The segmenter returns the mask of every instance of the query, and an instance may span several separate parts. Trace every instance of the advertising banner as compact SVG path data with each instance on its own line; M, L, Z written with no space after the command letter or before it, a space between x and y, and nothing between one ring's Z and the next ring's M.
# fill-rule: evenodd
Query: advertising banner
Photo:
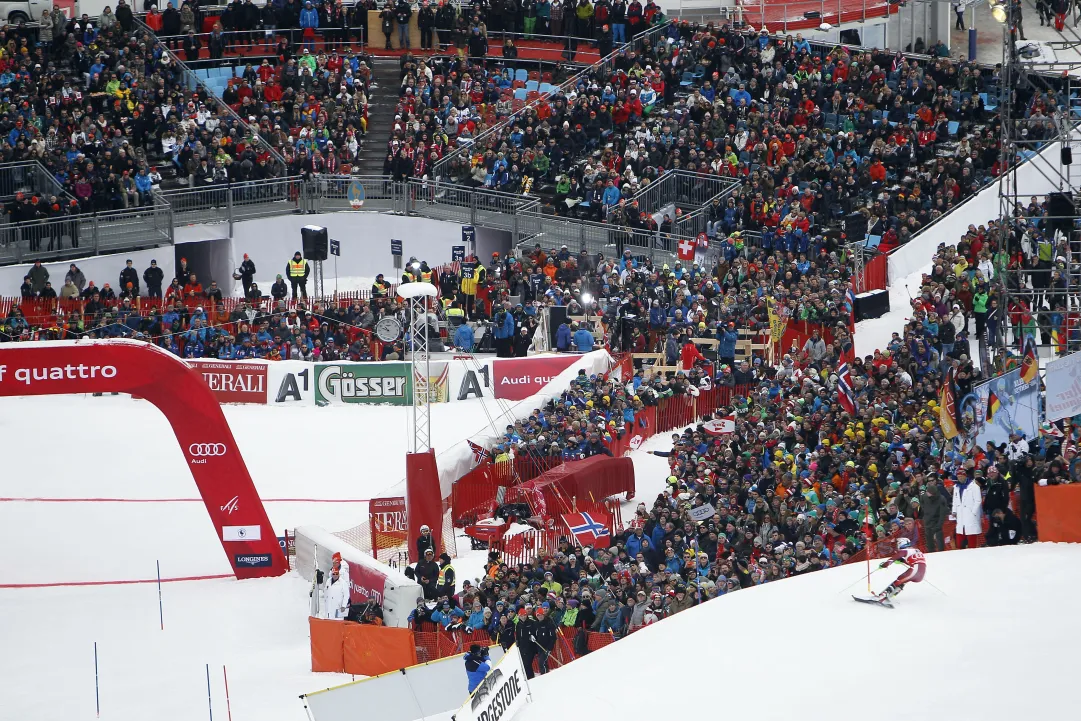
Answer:
M373 498L369 505L370 527L373 551L385 548L393 548L407 543L408 534L405 497Z
M527 678L522 660L516 644L510 647L502 659L495 665L454 716L455 721L510 721L531 701Z
M245 362L222 360L189 360L188 362L202 377L220 403L248 403L265 404L267 400L267 365L263 363Z
M527 398L537 393L556 376L571 365L579 356L572 354L555 354L523 358L495 360L492 365L492 378L495 398L515 401Z
M962 402L961 412L962 422L971 439L974 435L976 442L982 446L989 442L1003 444L1009 442L1009 434L1016 431L1031 441L1039 438L1040 412L1039 375L1026 383L1021 377L1022 367L1008 372L976 387Z
M449 401L449 388L450 364L445 362L439 362L437 363L429 362L428 394L430 402L435 403L442 403ZM422 373L418 375L416 380L420 380L423 375Z
M348 563L350 588L350 604L362 604L371 600L383 606L385 594L387 577L377 570L358 563Z
M315 397L314 384L315 364L299 361L280 361L269 364L267 368L267 396L265 402L269 405L284 405L289 404L312 405Z
M1046 365L1044 373L1046 413L1046 421L1051 422L1081 414L1081 351L1052 361Z
M384 363L354 363L314 364L315 385L315 401L317 405L332 403L354 403L408 405L412 402L412 388L410 384L410 365L403 362Z

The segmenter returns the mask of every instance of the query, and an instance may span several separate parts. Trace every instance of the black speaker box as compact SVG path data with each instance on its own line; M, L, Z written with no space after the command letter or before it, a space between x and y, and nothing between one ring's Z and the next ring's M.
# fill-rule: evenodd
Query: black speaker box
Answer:
M567 317L567 310L566 306L552 306L548 308L549 316L549 340L550 348L556 348L556 334L560 325L566 321Z
M873 291L856 296L855 311L855 319L858 321L881 317L890 311L889 290L885 290Z
M323 261L327 259L328 255L328 233L327 228L316 226L305 226L301 228L302 236L303 257L308 260L319 261Z

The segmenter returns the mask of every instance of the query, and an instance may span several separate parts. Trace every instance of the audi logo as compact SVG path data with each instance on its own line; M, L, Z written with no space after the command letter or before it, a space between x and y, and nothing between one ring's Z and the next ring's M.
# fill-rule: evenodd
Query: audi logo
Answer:
M191 444L189 447L189 453L194 457L223 456L226 452L226 445L219 443L204 443L202 444Z

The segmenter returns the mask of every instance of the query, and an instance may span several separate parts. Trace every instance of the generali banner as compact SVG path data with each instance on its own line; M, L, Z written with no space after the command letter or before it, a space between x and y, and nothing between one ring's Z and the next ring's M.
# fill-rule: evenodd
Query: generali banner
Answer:
M255 362L208 360L189 360L188 362L203 378L207 385L220 403L250 403L263 404L267 403L267 364Z
M498 359L492 362L493 385L495 398L516 401L525 399L541 391L544 386L581 356L570 354L553 354L525 358L505 359Z

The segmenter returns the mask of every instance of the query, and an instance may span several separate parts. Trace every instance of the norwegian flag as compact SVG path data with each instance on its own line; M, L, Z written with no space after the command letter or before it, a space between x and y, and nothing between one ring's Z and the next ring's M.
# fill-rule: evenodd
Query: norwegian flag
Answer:
M848 363L843 363L838 369L838 399L843 408L851 415L855 415L857 411L857 401L852 386L850 375L850 371Z
M583 546L590 546L600 548L606 548L610 546L611 536L607 526L608 517L599 512L589 513L571 513L562 515L562 519L578 543Z
M473 455L474 462L478 464L490 458L491 454L481 446L471 441L467 441Z

